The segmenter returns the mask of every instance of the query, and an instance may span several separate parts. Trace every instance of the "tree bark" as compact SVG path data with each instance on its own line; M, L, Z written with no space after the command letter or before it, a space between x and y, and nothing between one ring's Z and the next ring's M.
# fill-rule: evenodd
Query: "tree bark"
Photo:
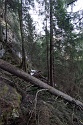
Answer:
M5 37L5 41L7 44L7 0L5 0L5 20L6 28L5 26L6 31L5 34L6 32Z
M48 43L49 45L48 41L49 43L48 39L47 28L47 16L46 19L46 28L45 28L46 40L47 52L47 82L49 85L49 48Z
M21 1L21 3L18 9L18 13L20 25L20 31L21 35L22 47L22 61L21 65L24 71L26 71L26 57L25 53L24 42L23 29L23 19L22 18L23 14L22 9L22 0Z
M50 4L50 85L54 87L53 78L53 13L52 15L53 11L53 0L49 0Z
M52 87L45 83L30 75L21 70L18 69L14 66L7 62L2 60L1 58L0 61L0 68L6 71L7 71L12 74L17 76L22 79L28 82L28 81L35 85L48 90L49 92L59 97L63 98L63 99L76 105L82 109L83 111L83 103L77 100L76 100L70 96Z

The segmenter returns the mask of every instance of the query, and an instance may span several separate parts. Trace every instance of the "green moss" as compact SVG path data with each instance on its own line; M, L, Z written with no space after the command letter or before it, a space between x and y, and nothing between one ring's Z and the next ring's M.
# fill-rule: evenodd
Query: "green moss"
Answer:
M20 94L19 95L15 89L17 97L17 98L19 105L21 102L21 98L22 98Z
M3 85L1 89L0 90L0 95L1 99L4 95L6 95L8 91L8 89L7 85Z
M0 118L1 122L0 120L0 125L3 125L4 124Z
M8 86L6 84L3 89L3 94L6 94L8 91Z

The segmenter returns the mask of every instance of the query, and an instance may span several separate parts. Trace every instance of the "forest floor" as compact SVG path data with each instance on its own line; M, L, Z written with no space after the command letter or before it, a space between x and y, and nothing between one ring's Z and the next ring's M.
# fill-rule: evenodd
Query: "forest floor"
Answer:
M73 104L71 104L66 101L65 101L57 96L55 96L51 94L45 90L32 85L28 82L28 83L22 80L15 76L11 75L11 74L0 69L0 91L2 94L0 97L0 118L0 125L47 125L83 125L83 111L77 107ZM26 92L26 95L21 95L21 93L19 93L17 88L18 88L23 91L21 92ZM11 86L10 84L11 80L13 84ZM16 85L17 87L14 86Z
M63 99L59 98L61 97L55 96L53 95L46 90L44 89L42 89L34 85L30 84L30 82L26 82L23 80L1 69L0 70L0 125L83 125L83 110L75 105L68 102ZM12 64L14 64L14 60L10 62L12 62Z

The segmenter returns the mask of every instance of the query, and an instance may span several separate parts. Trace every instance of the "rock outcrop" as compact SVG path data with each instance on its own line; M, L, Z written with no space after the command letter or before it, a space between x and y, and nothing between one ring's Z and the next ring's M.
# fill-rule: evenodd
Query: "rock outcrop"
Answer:
M5 81L0 79L0 125L7 124L9 124L11 119L19 118L20 105L21 101L21 95L17 92L15 88L14 88L9 85Z

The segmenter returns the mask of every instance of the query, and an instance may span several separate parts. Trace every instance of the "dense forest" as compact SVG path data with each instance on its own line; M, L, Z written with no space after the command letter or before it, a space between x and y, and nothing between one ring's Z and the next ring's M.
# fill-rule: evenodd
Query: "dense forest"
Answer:
M0 125L83 125L83 9L75 12L73 11L75 4L78 0L0 0ZM71 10L69 12L68 9L70 6Z

